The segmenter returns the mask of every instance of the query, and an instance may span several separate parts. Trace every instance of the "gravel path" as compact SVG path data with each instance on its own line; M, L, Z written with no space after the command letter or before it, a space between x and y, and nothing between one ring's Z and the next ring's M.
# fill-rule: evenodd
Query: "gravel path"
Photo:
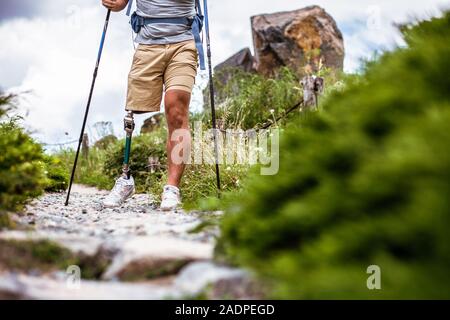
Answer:
M111 237L125 237L149 235L168 236L190 240L212 243L217 231L192 234L188 232L202 222L202 217L212 216L218 214L208 214L196 212L188 213L181 210L176 212L163 212L152 206L150 197L145 194L135 195L119 208L103 208L101 202L106 196L108 192L75 184L68 207L64 207L65 194L48 194L28 206L26 216L20 219L20 223L33 225L37 231L49 231L95 237L101 239L111 239Z
M216 265L213 261L213 252L218 229L213 226L195 233L191 231L206 219L215 219L222 213L183 212L162 212L150 205L151 201L148 195L140 194L136 195L119 208L113 209L102 208L101 201L108 193L92 188L76 185L73 190L69 206L64 206L65 194L47 194L29 204L24 214L17 218L18 224L22 227L22 231L8 231L0 232L0 240L34 241L48 239L70 250L78 255L89 256L99 260L98 265L107 259L108 265L99 279L87 281L83 280L83 270L81 270L81 285L74 289L66 283L70 277L64 270L49 272L16 272L16 270L0 270L0 297L5 296L53 299L65 298L70 299L122 299L126 298L149 299L177 298L198 295L206 286L229 279L235 281L247 276L244 271Z

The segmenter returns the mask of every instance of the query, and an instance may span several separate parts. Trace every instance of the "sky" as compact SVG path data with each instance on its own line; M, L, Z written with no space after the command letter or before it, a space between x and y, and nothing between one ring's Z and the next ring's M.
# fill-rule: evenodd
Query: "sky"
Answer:
M0 0L0 90L10 93L22 93L19 102L19 114L24 116L24 124L40 142L49 144L77 140L81 126L106 12L99 0ZM356 72L361 65L362 59L368 59L378 52L392 49L404 43L395 28L395 24L438 15L445 9L450 9L450 0L312 0L209 0L213 64L216 65L244 47L253 48L250 23L250 17L257 14L292 10L315 4L323 7L336 21L343 34L346 53L344 68L348 72ZM115 135L121 136L128 74L134 49L131 30L125 12L112 14L88 122L88 132L94 140L97 134L92 125L100 121L112 121ZM191 106L191 110L200 110L202 102L202 87L206 84L207 74L200 71ZM137 116L138 129L146 116Z

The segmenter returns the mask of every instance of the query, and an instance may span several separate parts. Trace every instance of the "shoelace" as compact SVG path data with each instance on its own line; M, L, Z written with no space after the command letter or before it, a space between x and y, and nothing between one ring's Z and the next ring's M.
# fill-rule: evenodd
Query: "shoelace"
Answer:
M164 190L163 196L163 200L172 199L179 199L179 193L172 189L168 188Z

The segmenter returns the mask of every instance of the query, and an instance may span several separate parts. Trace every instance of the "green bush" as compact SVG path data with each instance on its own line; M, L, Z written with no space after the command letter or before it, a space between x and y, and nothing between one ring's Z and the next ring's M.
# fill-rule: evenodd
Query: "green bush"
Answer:
M69 172L67 168L59 158L52 156L47 155L44 159L47 180L45 188L45 191L52 192L58 192L66 190L68 188L69 178Z
M11 229L16 226L9 212L14 212L22 209L24 204L31 198L35 197L41 194L46 181L44 172L43 159L43 152L41 146L34 141L18 124L19 118L6 118L8 112L14 109L15 95L5 95L0 93L0 150L2 151L0 155L0 229Z
M114 184L114 180L105 175L103 171L103 165L108 154L109 147L104 150L93 147L89 151L89 155L87 159L83 158L80 154L74 178L74 183L84 184L84 185L96 187L100 189L110 189ZM71 172L75 156L75 151L70 149L66 150L62 150L53 156L58 159L58 161L64 169L63 170L67 173L68 177Z
M222 224L222 236L216 251L231 261L252 268L271 285L273 297L307 299L326 298L402 298L450 298L450 202L450 160L449 156L450 86L450 12L443 17L404 28L408 48L397 50L368 65L363 76L350 79L344 89L329 96L323 106L324 111L294 125L282 136L280 150L280 172L275 176L258 176L258 170L254 170L243 191L232 197ZM366 270L369 265L378 265L381 269L382 290L367 290L366 283L368 276Z
M37 143L21 128L17 124L15 120L10 120L0 123L0 149L2 152L0 155L0 211L11 211L20 210L29 198L35 197L41 194L45 185L45 178L43 162L43 152L41 146Z
M289 68L281 68L276 78L265 78L264 76L252 73L247 73L240 70L229 69L222 71L231 74L230 80L223 84L218 80L222 76L219 74L215 76L216 81L217 101L217 115L218 121L224 128L233 129L239 129L247 130L263 124L282 114L284 110L297 103L302 100L302 90L300 86L299 81L295 74ZM209 104L206 104L204 109L209 111ZM208 121L211 116L207 116Z
M248 73L238 69L228 68L218 72L215 76L217 117L219 125L229 129L241 129L246 130L259 127L264 124L272 122L277 118L284 115L285 111L303 100L303 91L300 80L294 71L286 67L279 69L275 78L267 78L261 75L254 73ZM323 77L325 81L325 89L326 93L332 90L334 86L342 76L340 72L321 66L316 75ZM209 124L211 118L209 113L210 107L209 101L207 98L204 109L208 112L199 116ZM276 124L283 125L292 118L292 114ZM227 75L228 81L223 82L224 75Z

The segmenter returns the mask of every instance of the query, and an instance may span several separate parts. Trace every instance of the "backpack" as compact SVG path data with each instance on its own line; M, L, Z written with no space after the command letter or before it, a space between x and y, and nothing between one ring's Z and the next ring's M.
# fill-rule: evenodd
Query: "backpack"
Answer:
M131 15L130 22L131 26L133 30L136 34L140 32L142 26L154 23L167 23L187 25L191 27L199 57L200 69L205 71L205 58L203 46L203 41L201 36L203 28L204 21L204 17L199 0L195 0L196 11L196 15L192 18L180 18L176 17L172 18L148 18L139 16L136 11ZM133 0L129 0L127 11L127 16L130 16Z

